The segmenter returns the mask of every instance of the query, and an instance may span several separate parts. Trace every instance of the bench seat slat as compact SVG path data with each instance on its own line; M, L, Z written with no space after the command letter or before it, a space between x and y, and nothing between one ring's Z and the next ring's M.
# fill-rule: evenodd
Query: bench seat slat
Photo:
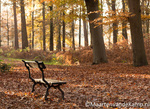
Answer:
M50 84L66 84L66 82L64 81L57 80L51 79L44 79ZM44 83L45 85L45 82L41 79L35 79L34 78L35 82Z

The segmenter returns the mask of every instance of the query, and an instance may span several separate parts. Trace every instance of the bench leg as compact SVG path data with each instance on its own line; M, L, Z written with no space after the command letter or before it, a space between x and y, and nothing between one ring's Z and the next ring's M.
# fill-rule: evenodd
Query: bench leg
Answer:
M49 95L49 89L52 88L48 86L46 92L45 96L45 100L47 100L47 96Z
M35 90L35 86L36 84L35 81L32 87L32 92L36 91Z
M64 93L62 89L61 89L59 85L58 88L62 94L62 98L64 101Z

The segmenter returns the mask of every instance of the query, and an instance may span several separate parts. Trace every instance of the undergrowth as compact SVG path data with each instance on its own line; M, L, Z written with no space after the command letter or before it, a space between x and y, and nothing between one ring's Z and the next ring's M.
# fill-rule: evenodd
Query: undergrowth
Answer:
M7 64L2 61L4 60L0 60L0 71L3 73L7 71L8 73L10 69L11 68L10 64Z
M63 51L59 52L53 51L54 52L39 50L31 50L28 48L23 50L21 49L16 50L12 48L10 48L4 47L0 48L0 55L6 57L16 58L32 60L41 60L46 62L50 62L53 64L67 64L80 63L78 64L92 63L93 57L93 51L91 47L89 45L88 47L84 47L77 49L79 50L74 51L72 50L64 52ZM126 40L122 41L115 44L111 44L110 49L106 48L106 52L107 56L109 62L120 63L132 63L133 58L132 53L132 49L131 44L130 46ZM150 42L150 38L146 38L148 39L145 39L145 47L148 61L149 59L150 61Z

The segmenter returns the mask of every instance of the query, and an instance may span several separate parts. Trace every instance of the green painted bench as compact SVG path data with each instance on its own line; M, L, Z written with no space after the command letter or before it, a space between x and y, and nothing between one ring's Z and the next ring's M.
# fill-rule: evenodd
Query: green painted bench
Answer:
M64 81L49 79L45 78L44 75L44 69L46 69L46 68L45 64L41 61L29 61L21 60L24 62L25 66L27 69L29 73L29 77L33 83L32 90L33 93L35 90L35 85L40 84L40 85L44 85L47 89L46 88L45 100L48 100L47 96L49 95L49 89L52 87L59 89L59 91L60 91L62 95L62 99L64 99L64 94L63 90L59 87L62 85L67 83ZM31 77L31 68L39 68L39 70L40 70L42 74L42 78L39 78L35 79Z

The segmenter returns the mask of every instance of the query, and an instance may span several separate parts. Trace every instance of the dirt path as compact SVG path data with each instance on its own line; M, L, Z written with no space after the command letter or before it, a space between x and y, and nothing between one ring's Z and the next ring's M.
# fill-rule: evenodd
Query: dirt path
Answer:
M45 87L41 86L36 86L35 88L36 90L34 94L29 92L31 91L32 84L28 78L28 73L21 61L14 61L6 60L4 62L13 63L13 67L10 72L0 73L0 109L50 109L54 108L67 109L79 108L83 109L89 106L94 107L98 104L97 107L100 108L100 103L107 103L111 104L120 103L146 103L150 102L150 65L136 68L131 65L127 64L116 64L112 63L90 66L92 65L69 66L53 66L47 65L47 68L45 72L45 76L54 79L59 79L67 81L67 84L62 87L65 93L65 100L61 100L61 95L58 90L54 89L50 90L49 101L44 101L43 97L46 91ZM34 72L33 77L40 77L40 73ZM138 105L133 107L141 108L140 106L146 109L149 107L144 106ZM117 107L114 104L113 108ZM107 107L102 107L105 108Z

